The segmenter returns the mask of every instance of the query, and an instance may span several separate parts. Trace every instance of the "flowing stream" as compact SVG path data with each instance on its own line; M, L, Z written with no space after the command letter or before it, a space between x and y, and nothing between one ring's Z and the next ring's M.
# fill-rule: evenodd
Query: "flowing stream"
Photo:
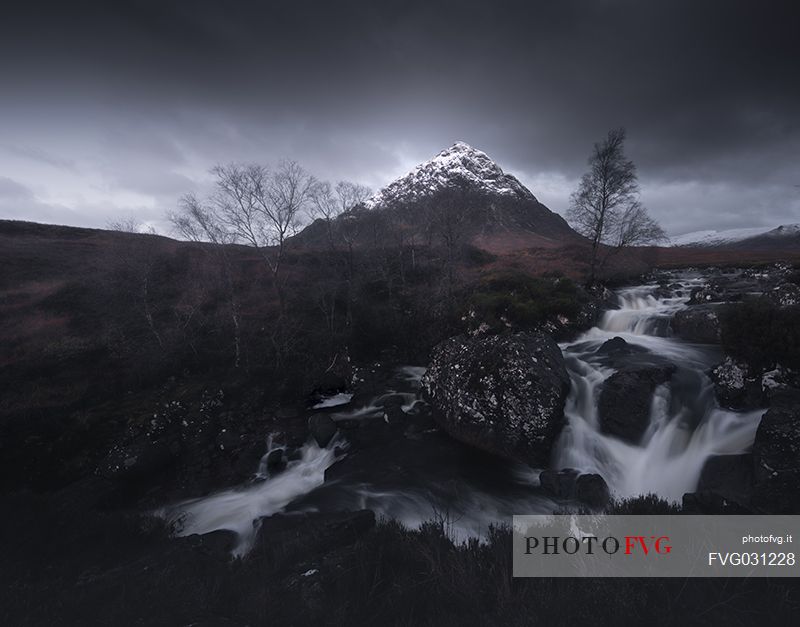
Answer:
M565 409L568 423L558 442L555 460L558 468L575 468L583 472L596 472L605 478L612 492L622 497L653 493L669 500L680 500L683 494L695 489L704 464L710 456L740 453L751 447L763 410L735 412L720 408L714 398L713 385L706 373L720 358L718 347L686 343L669 336L669 322L676 311L686 306L690 289L702 279L685 278L676 292L684 295L655 298L656 286L644 286L622 290L618 294L620 308L606 312L599 324L574 342L562 346L571 376L572 386ZM626 358L644 365L670 363L678 366L669 383L657 387L650 410L650 422L642 440L634 445L600 432L597 407L601 385L615 370L598 350L602 344L613 337L620 337L630 344L647 350Z
M423 406L419 389L424 368L402 367L392 374L382 395L360 403L342 395L314 407L340 423L344 434L324 449L309 441L284 471L270 477L262 464L250 484L165 508L158 513L174 522L181 535L225 529L236 531L241 541L235 552L243 554L250 548L262 518L278 513L369 509L413 527L433 518L444 520L455 538L485 535L489 525L506 522L515 513L547 513L572 506L545 494L538 485L538 469L490 456L453 441L436 429L417 426L413 420ZM605 313L599 324L571 343L561 344L572 383L565 410L567 422L554 451L553 466L603 475L614 495L622 497L653 493L670 500L680 500L683 494L695 490L704 462L713 455L744 453L752 444L762 411L734 412L719 408L706 371L721 359L718 347L687 343L670 336L670 321L675 312L685 307L691 287L703 283L702 276L678 276L670 294L651 284L618 291L619 308ZM668 362L678 367L668 383L657 386L650 409L649 425L640 441L634 444L601 432L598 417L598 399L603 382L623 365L664 365ZM402 394L402 407L410 420L390 437L363 438L371 425L378 427L389 418L384 413L383 400ZM609 339L620 336L637 350L630 355L613 357L598 349ZM355 434L359 446L347 447L350 436L345 426L357 421L361 426ZM276 447L268 442L268 453Z

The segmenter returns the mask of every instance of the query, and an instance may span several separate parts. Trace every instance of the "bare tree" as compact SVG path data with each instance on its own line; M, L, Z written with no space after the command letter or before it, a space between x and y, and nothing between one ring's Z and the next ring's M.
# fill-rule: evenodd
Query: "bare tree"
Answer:
M216 185L213 193L205 202L190 194L182 198L179 211L168 216L176 232L186 239L211 242L218 245L215 249L220 258L229 300L235 337L236 364L239 364L241 352L240 314L228 244L243 243L255 248L270 271L280 310L280 319L284 319L285 302L281 271L285 257L288 238L295 233L316 184L315 178L294 161L284 160L273 171L259 164L237 164L219 165L212 169ZM284 330L279 323L275 330Z
M313 218L324 220L330 248L335 250L335 238L333 228L333 221L339 216L351 210L356 206L364 202L372 193L369 187L347 181L339 181L334 188L327 182L317 183L313 188L311 194L311 214ZM350 248L353 243L351 236L353 229L342 228L340 234Z
M340 206L331 186L329 182L319 182L313 187L311 195L311 208L310 213L312 217L323 221L325 226L329 246L331 250L336 249L333 231L333 221L341 212Z
M287 238L295 233L300 225L303 211L310 200L316 182L315 178L294 161L283 160L269 178L260 178L253 181L252 186L255 202L264 219L264 231L267 237L267 242L277 250L270 265L277 282L282 261L284 257Z
M625 247L651 244L665 241L667 237L662 227L651 217L641 205L636 204L627 209L620 217L612 232L612 238L609 242L612 246L611 251Z
M336 184L335 191L339 205L340 213L351 210L358 205L363 203L372 194L372 190L368 187L360 184L347 181L341 181Z
M151 225L143 223L133 215L113 220L109 220L106 224L107 229L113 231L136 234L147 234L156 235L157 233L156 229Z
M233 332L234 356L234 366L239 367L241 363L241 317L232 268L227 245L235 241L237 236L229 227L214 208L205 204L192 194L187 194L181 198L178 211L169 213L168 217L175 231L186 240L197 242L209 242L215 245L212 252L219 258Z
M588 238L592 244L589 283L594 284L598 270L612 254L625 247L659 242L665 237L663 230L648 214L639 201L639 189L635 164L624 156L625 129L619 128L610 131L604 141L595 144L589 160L590 170L584 174L577 190L572 194L568 217L576 230ZM601 259L602 245L611 246Z
M175 232L185 240L196 242L208 242L221 245L232 243L236 238L226 229L220 218L211 207L206 205L194 194L188 193L179 200L179 208L177 212L169 212L167 216Z
M285 256L288 238L295 233L300 224L303 213L310 200L316 184L315 178L294 161L284 160L273 172L261 164L237 164L219 165L211 170L216 179L215 191L205 203L191 195L185 196L179 213L170 217L176 231L186 239L210 241L217 244L244 243L255 248L269 269L280 305L284 306L281 271Z
M276 170L271 173L266 167L257 164L216 166L212 171L216 178L216 192L211 199L221 224L229 233L234 241L241 241L258 249L277 282L285 255L287 239L295 233L300 224L302 212L311 199L316 185L315 179L294 161L287 160L281 162Z

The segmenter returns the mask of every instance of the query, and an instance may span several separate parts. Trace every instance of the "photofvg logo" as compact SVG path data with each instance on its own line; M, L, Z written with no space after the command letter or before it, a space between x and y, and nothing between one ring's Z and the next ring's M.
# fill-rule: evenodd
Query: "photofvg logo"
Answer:
M526 536L526 556L538 552L543 555L556 555L562 552L569 555L573 555L582 552L588 555L592 555L601 550L608 555L616 555L622 550L624 555L631 555L639 549L645 556L653 554L661 555L670 553L669 536L637 536L627 535L622 539L612 536L601 538L590 535L584 535L580 537L574 536L559 537L555 536Z
M513 525L514 577L574 577L579 576L602 577L756 577L772 576L791 577L799 575L793 547L793 534L800 524L800 516L682 516L539 515L535 516L515 516Z

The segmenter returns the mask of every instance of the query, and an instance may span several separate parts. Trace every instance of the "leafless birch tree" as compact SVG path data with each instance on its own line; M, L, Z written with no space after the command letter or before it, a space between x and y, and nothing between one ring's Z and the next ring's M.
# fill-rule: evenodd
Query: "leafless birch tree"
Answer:
M649 216L639 200L639 189L635 164L624 156L625 129L611 130L604 141L595 144L589 160L590 169L582 178L578 188L572 195L568 218L577 231L588 238L592 244L589 283L595 283L597 272L611 255L626 247L655 243L665 238L664 232L655 220ZM603 246L607 247L603 255Z

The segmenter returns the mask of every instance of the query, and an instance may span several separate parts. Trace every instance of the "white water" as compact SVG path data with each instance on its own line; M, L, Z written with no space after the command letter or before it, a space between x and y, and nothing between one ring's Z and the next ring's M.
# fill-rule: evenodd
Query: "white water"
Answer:
M230 530L237 533L239 540L234 550L234 555L242 555L249 551L258 531L260 519L283 511L286 506L297 498L309 492L323 483L325 470L332 465L335 459L333 446L322 448L310 441L301 448L301 458L289 463L284 471L273 477L265 476L263 458L257 474L262 474L262 480L247 487L227 490L206 497L184 501L156 513L176 525L177 535L184 536L207 533L222 529ZM269 438L267 455L274 449Z
M680 500L684 493L694 491L704 464L710 456L744 452L751 446L762 411L738 413L720 409L714 399L712 385L705 373L720 357L713 347L691 344L669 337L669 321L675 312L685 307L688 297L655 298L656 286L643 286L619 291L619 309L607 312L598 326L562 347L572 383L565 409L567 422L555 449L553 466L602 474L616 497L653 493L670 500ZM180 535L200 534L222 529L234 530L240 538L235 554L245 554L253 544L261 518L285 511L352 510L366 508L415 528L431 518L446 518L453 537L484 536L489 525L507 521L514 513L550 513L561 505L538 491L538 470L479 454L462 445L436 436L434 430L381 445L378 455L351 476L325 483L325 471L337 461L332 444L322 449L311 441L301 448L301 459L291 462L283 472L269 478L262 461L255 484L176 504L157 513L174 523ZM641 442L631 444L600 431L596 405L602 384L616 369L596 350L607 340L617 336L648 350L628 359L669 361L679 367L669 383L658 387L652 401L649 424ZM382 400L389 395L403 395L403 411L415 414L423 368L401 367L386 392L362 405L343 410L337 402L322 408L335 420L383 420ZM688 277L682 281L685 295L703 280Z
M705 347L666 337L668 321L676 311L685 307L688 297L654 298L655 285L622 290L619 294L620 309L607 312L599 324L574 342L562 346L570 371L572 386L565 409L569 425L563 431L556 449L555 460L557 468L575 468L584 472L595 472L604 477L613 493L622 497L653 493L670 500L680 500L683 494L695 490L704 464L710 456L744 452L751 445L763 410L740 413L720 409L713 397L712 384L705 373L717 357ZM603 342L617 336L647 349L655 355L666 358L680 368L672 383L657 387L651 407L649 426L641 442L632 444L600 432L597 411L597 402L602 384L615 370L602 364L596 352ZM682 370L683 379L695 382L695 387L682 390L676 382ZM683 280L686 295L698 279Z

